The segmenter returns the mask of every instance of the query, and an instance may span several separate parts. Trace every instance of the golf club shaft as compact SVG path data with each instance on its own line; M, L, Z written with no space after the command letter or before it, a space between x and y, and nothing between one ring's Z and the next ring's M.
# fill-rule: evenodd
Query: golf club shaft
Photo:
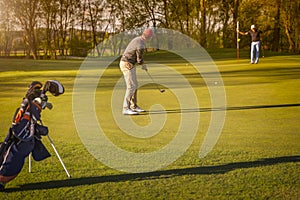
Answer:
M147 70L145 70L148 75L151 79L154 84L155 82L153 78ZM161 90L158 86L157 84L156 87L161 93L163 90Z

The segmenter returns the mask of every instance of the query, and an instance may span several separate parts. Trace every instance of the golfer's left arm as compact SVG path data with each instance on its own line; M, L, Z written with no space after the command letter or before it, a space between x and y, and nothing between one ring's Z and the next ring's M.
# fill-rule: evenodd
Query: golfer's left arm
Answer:
M148 71L146 64L145 65L143 57L144 51L144 49L138 49L136 53L137 57L137 62L140 66L141 64L141 68L146 71Z

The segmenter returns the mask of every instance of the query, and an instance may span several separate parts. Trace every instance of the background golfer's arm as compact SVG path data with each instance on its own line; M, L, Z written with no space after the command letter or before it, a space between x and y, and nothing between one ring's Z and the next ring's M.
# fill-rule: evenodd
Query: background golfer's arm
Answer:
M238 29L237 32L242 35L248 35L248 32L240 32Z

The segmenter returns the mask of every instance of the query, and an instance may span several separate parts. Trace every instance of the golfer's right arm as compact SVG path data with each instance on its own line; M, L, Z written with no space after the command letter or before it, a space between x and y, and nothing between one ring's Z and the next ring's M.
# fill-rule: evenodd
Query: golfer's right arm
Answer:
M237 29L236 31L240 34L243 35L248 35L248 32L241 32Z

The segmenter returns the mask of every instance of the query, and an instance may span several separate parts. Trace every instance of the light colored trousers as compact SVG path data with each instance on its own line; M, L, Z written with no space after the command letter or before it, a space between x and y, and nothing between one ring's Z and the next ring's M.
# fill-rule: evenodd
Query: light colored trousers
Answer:
M251 45L251 63L258 63L259 61L259 55L260 45L260 41L255 41L257 42L252 42Z
M120 68L124 76L124 78L126 85L126 91L123 104L123 108L126 109L135 109L137 106L137 94L138 84L136 76L136 67L132 64L128 62L120 61Z

